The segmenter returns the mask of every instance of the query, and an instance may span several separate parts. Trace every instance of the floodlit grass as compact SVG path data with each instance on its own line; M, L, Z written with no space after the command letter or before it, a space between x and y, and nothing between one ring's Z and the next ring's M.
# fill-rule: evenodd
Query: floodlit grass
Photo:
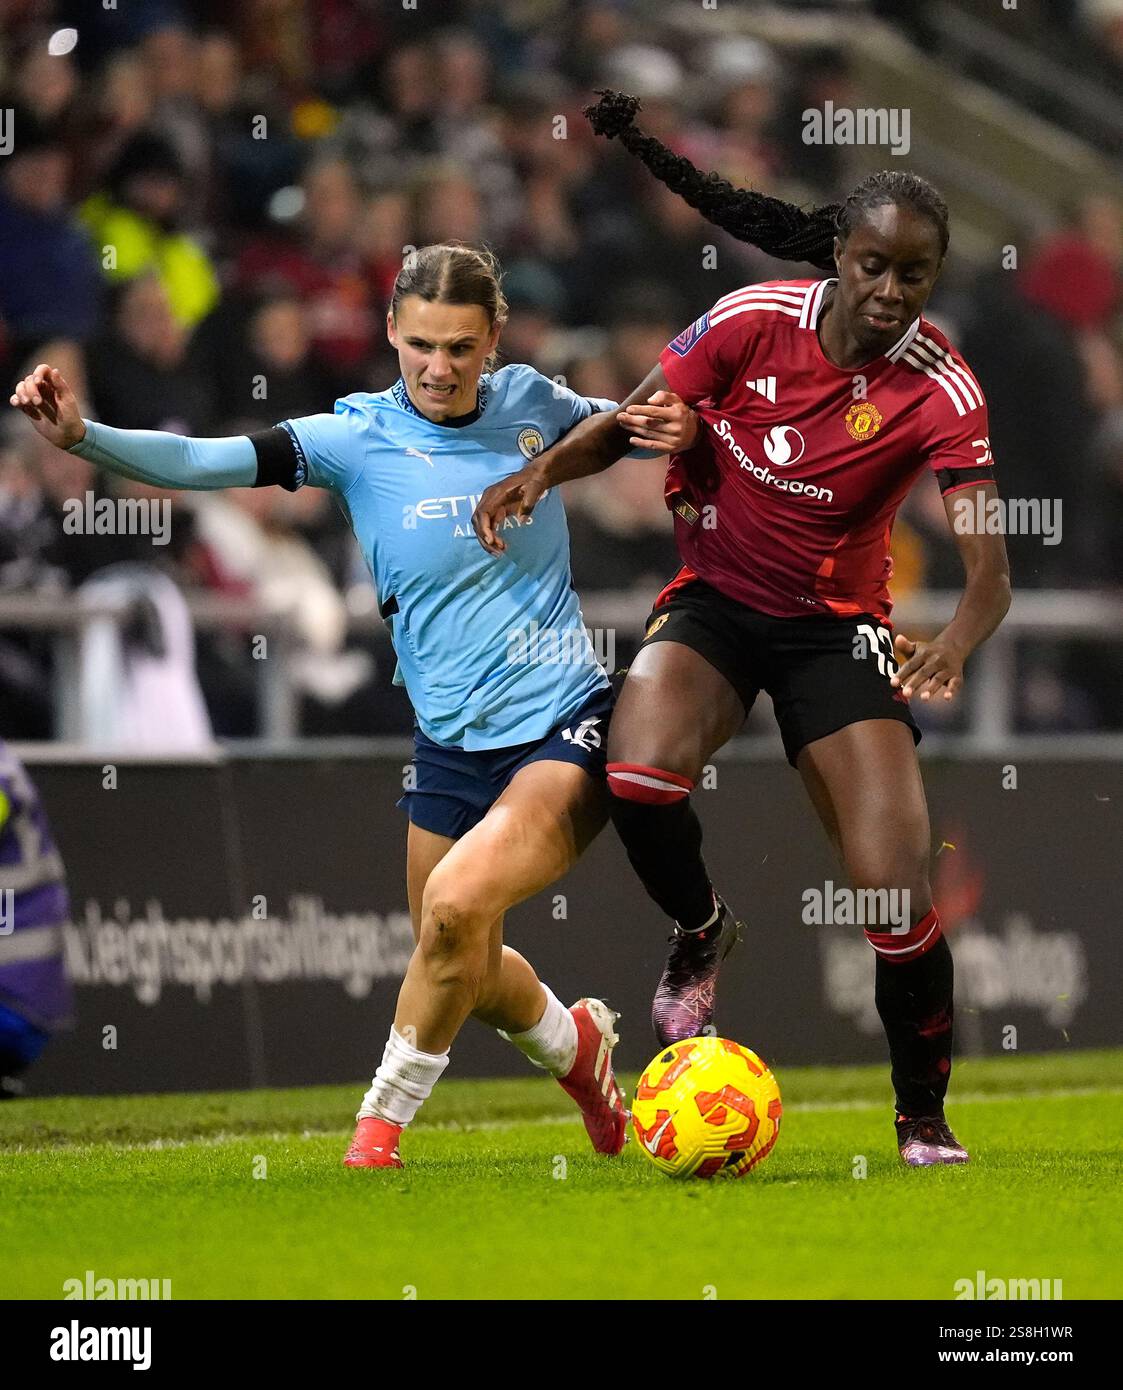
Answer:
M1119 1262L1123 1052L1089 1052L960 1062L948 1114L974 1158L966 1168L906 1171L895 1154L885 1067L790 1070L779 1076L786 1109L780 1140L768 1161L742 1181L674 1183L660 1176L631 1143L618 1160L594 1156L568 1098L545 1078L494 1082L444 1081L403 1140L403 1171L345 1171L340 1163L362 1085L285 1091L17 1101L0 1106L0 1179L2 1186L0 1297L59 1298L68 1277L171 1279L173 1298L919 1298L952 1299L957 1278L1060 1278L1065 1298L1118 1298L1123 1291Z

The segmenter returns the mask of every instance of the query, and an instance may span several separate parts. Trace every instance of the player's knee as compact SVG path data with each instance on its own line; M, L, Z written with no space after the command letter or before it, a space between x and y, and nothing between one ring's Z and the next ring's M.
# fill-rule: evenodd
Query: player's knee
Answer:
M480 883L463 865L448 867L441 863L430 874L423 893L421 941L427 955L450 957L479 951L481 944L485 952L490 928L499 912L488 901Z
M486 946L488 925L483 911L473 905L466 896L450 893L426 897L419 944L426 955L437 956L453 956L472 951L482 941Z
M425 972L431 984L438 987L455 986L464 989L473 1000L479 996L487 974L488 954L488 932L480 919L456 903L439 897L425 912L418 944Z
M926 854L914 849L878 854L847 855L847 869L851 884L864 906L876 912L880 906L893 922L905 919L914 924L932 908Z
M488 929L506 905L492 903L485 882L462 862L451 864L441 863L431 872L425 886L422 902L423 925L438 918L446 924L447 940L452 941L482 933L486 939Z

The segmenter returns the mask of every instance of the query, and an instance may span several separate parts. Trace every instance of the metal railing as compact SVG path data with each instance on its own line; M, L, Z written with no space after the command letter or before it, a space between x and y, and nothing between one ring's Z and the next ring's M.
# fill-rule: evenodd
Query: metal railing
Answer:
M1018 649L1027 640L1042 639L1060 643L1091 640L1123 642L1123 593L1060 590L1018 592L1003 625L971 659L966 684L966 732L960 735L936 735L932 747L979 754L1010 747L1027 737L1015 735ZM267 637L267 656L255 661L259 737L273 746L298 740L298 699L291 662L300 648L290 616L250 600L196 595L186 600L197 632L223 631L246 634L248 660L253 639ZM78 693L82 642L100 627L122 629L132 614L132 604L79 605L70 598L15 594L0 596L0 631L46 632L54 639L54 737L77 745L88 744ZM581 603L586 626L638 642L650 610L651 596L646 590L587 592ZM894 626L910 635L931 636L951 618L961 595L955 591L918 593L902 600L893 613ZM385 631L385 624L374 610L349 617L349 635L360 639ZM1090 738L1105 750L1123 747L1123 735L1090 735L1064 735L1067 750Z
M924 20L936 36L936 56L953 66L984 66L988 80L1037 112L1043 112L1089 143L1116 155L1123 147L1123 104L1118 91L1079 68L1077 54L1068 54L1062 47L1042 41L1035 44L1020 38L1014 25L1004 29L995 21L993 12L987 19L971 13L960 3L943 0L927 7Z
M119 636L135 611L134 602L77 602L73 596L42 596L31 593L0 594L0 633L15 631L46 634L52 638L54 735L59 740L82 744L88 741L79 695L83 644L109 629ZM295 640L292 622L286 613L269 610L250 599L203 595L186 598L195 632L225 631L246 633L248 638L266 636L269 646L269 657L254 662L259 727L272 738L294 737L297 731L297 706L289 663Z

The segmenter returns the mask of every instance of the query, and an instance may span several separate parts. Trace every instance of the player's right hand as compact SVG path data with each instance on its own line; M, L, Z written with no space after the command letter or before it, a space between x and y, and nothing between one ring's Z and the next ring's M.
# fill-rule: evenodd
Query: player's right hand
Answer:
M547 489L539 476L530 468L526 468L487 488L473 512L472 523L479 542L490 554L499 555L506 549L506 543L497 535L507 516L514 516L520 522L528 516Z
M965 656L956 645L941 635L930 641L914 641L898 631L894 639L894 651L899 670L890 677L890 684L900 689L907 700L917 693L922 701L927 701L942 692L945 701L953 699L963 684L963 668Z
M37 432L51 443L63 449L69 448L84 438L86 427L80 413L77 398L59 371L46 364L40 364L17 384L10 398L10 404L20 409L32 422Z

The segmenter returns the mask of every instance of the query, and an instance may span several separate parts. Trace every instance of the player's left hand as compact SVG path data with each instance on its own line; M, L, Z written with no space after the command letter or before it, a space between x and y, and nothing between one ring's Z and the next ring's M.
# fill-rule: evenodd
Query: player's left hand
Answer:
M635 404L618 412L616 418L620 427L629 432L630 445L668 455L688 450L696 441L700 425L698 416L677 394L661 389L649 397L646 404Z
M951 700L963 685L963 667L965 656L954 644L939 636L930 642L913 641L900 632L894 638L894 651L899 670L890 680L891 685L900 688L907 699L917 694L924 702L942 692L944 700Z

